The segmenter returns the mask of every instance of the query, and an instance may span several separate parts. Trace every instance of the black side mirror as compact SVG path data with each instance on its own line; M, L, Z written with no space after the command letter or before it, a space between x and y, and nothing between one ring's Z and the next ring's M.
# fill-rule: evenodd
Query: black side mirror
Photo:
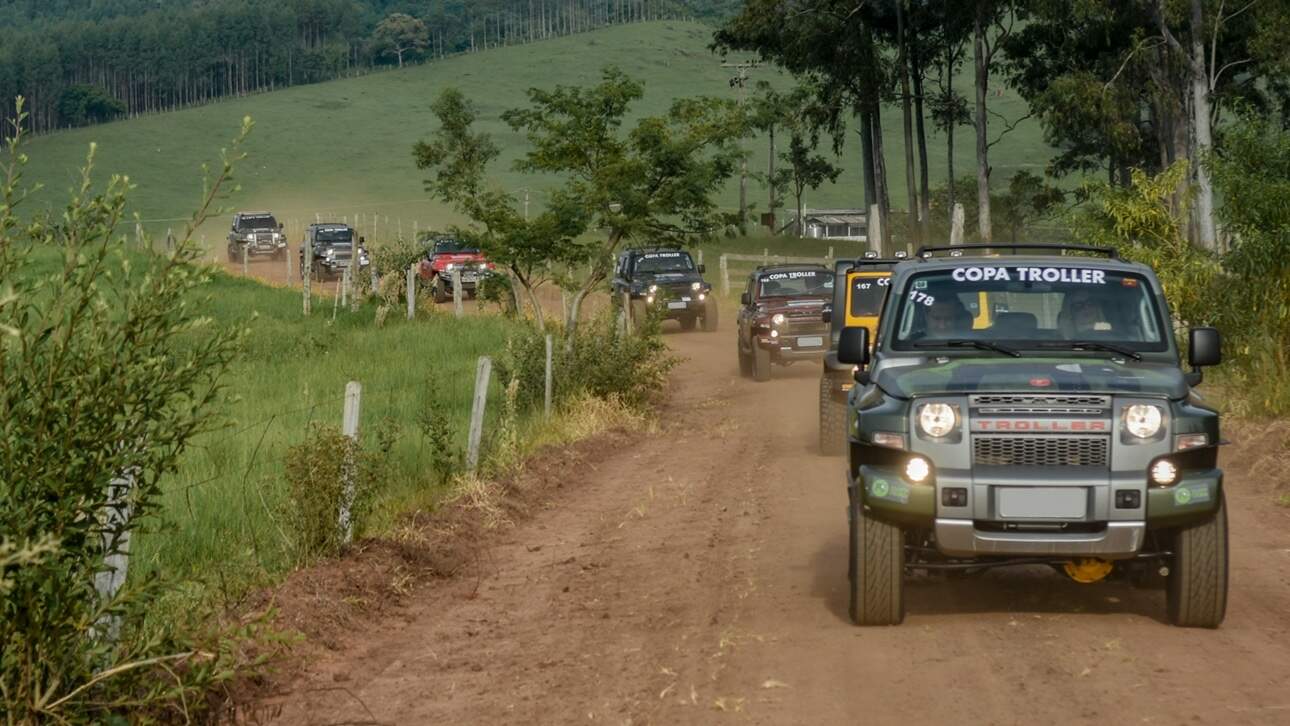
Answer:
M870 357L869 342L869 332L867 328L862 326L844 328L841 332L838 348L838 360L842 363L863 366L867 365Z
M748 292L742 292L740 300L742 305L746 306L751 305L751 294Z
M832 305L826 305L822 310L821 318L823 323L832 323Z
M1221 336L1217 329L1210 327L1200 327L1189 330L1189 351L1188 356L1190 364L1193 368L1199 368L1221 364L1222 359L1221 348Z
M699 264L697 267L697 271L701 274L705 274L706 272L706 266L703 264Z

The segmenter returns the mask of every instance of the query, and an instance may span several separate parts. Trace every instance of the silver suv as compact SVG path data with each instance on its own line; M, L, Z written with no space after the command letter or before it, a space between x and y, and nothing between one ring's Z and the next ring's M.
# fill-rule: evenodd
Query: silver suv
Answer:
M287 253L287 242L282 226L270 212L242 212L234 215L228 238L228 258L231 263L241 261L243 254L250 256L270 256L276 260L284 259Z

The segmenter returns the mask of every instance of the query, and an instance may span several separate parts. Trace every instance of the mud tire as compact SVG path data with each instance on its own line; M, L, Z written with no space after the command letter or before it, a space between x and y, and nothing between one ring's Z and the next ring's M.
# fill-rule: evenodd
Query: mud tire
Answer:
M1217 628L1224 621L1227 601L1229 556L1227 517L1224 496L1220 493L1218 509L1211 518L1201 523L1179 529L1176 533L1174 543L1174 556L1167 583L1167 609L1170 622L1181 627Z
M702 315L702 330L705 332L716 332L718 328L718 307L716 301L712 298L708 298L705 302L704 311Z
M759 346L754 344L751 355L752 361L752 377L759 382L765 382L770 380L771 376L771 357L769 351Z
M845 448L845 430L847 417L846 404L835 401L832 394L833 380L826 374L821 376L819 387L819 450L822 456L836 456L842 454Z
M751 354L745 352L738 341L736 344L740 375L741 377L746 378L751 377L753 370L753 363Z
M849 518L850 529L849 548L850 597L849 614L853 623L860 626L900 625L904 616L903 584L904 558L904 534L900 528L871 518L864 510L858 492L852 491Z
M685 317L679 318L679 322L683 331L692 331L696 328L698 321L697 317L692 316L690 317Z

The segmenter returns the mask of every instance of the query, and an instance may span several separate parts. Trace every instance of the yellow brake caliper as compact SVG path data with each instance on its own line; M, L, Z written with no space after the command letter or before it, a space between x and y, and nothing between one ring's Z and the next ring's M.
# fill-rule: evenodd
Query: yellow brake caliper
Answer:
M1113 570L1113 562L1096 558L1080 558L1082 559L1065 562L1064 569L1067 575L1076 582L1087 584L1097 582L1105 578Z

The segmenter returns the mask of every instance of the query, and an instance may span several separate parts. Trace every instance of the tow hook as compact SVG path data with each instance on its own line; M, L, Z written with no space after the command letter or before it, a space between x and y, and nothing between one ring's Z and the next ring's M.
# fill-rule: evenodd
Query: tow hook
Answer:
M1099 558L1080 558L1082 559L1067 561L1064 565L1064 571L1072 580L1084 584L1096 583L1104 579L1113 570L1113 563Z

